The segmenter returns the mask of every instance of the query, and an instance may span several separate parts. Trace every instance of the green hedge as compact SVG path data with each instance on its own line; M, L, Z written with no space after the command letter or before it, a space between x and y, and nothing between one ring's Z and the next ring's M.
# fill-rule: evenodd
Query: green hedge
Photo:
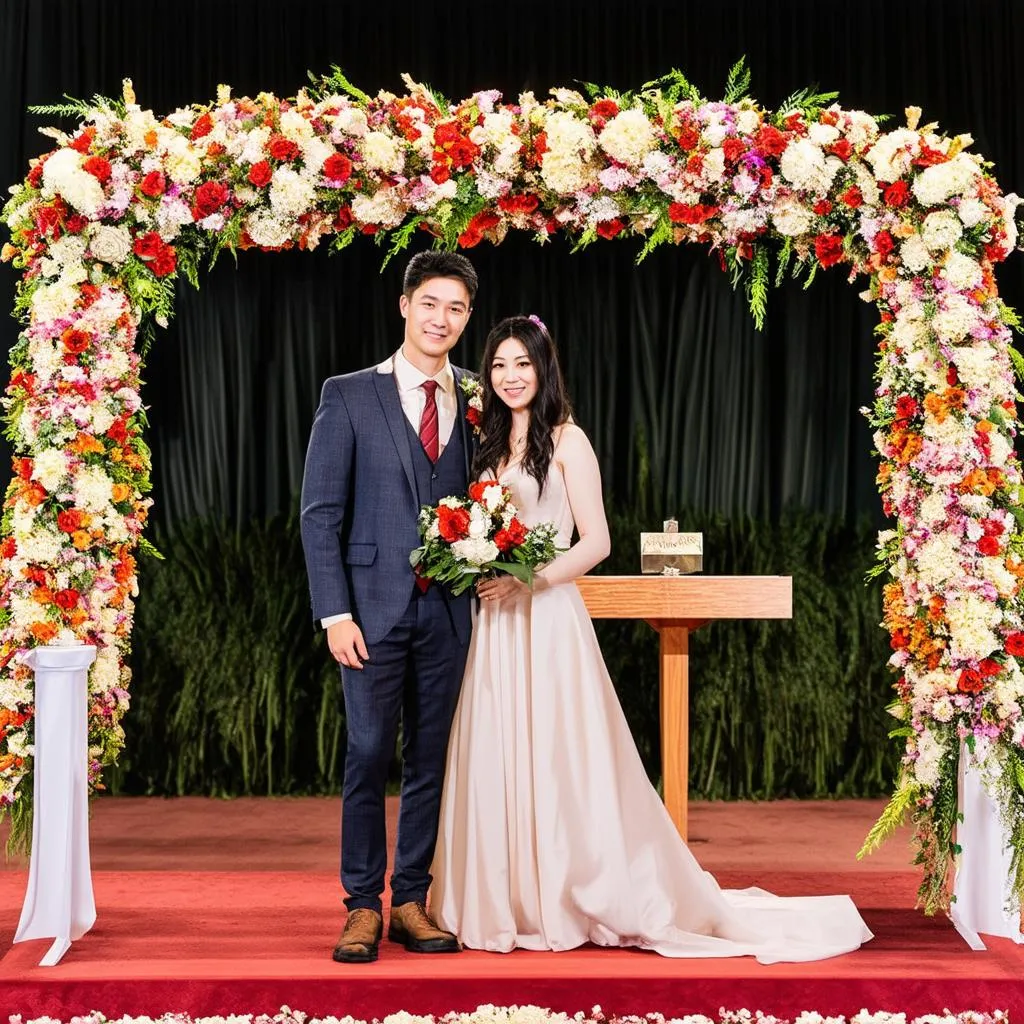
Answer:
M134 638L132 708L125 720L127 746L108 783L114 792L229 795L339 792L343 773L344 723L339 676L320 634L312 632L297 520L292 516L235 527L199 521L154 538L166 560L147 560L142 567ZM699 797L728 798L883 794L891 783L895 752L886 736L890 679L878 584L864 585L864 572L872 560L873 532L803 512L789 512L775 525L682 516L679 528L704 532L705 572L716 574L785 574L794 577L793 622L722 622L701 629L691 639L691 793ZM649 773L656 782L659 772L657 636L643 622L607 621L596 624L606 659ZM600 571L627 574L638 567L638 535L651 518L635 512L612 511L613 555Z

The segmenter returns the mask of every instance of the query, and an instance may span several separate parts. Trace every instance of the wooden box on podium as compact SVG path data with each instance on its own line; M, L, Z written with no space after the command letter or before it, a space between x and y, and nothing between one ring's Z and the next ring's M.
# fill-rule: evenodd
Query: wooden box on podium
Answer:
M792 582L790 577L750 576L585 576L576 582L592 618L626 618L646 620L660 635L660 711L663 785L665 805L684 840L687 836L687 808L689 740L688 711L689 632L716 619L787 619L792 617Z

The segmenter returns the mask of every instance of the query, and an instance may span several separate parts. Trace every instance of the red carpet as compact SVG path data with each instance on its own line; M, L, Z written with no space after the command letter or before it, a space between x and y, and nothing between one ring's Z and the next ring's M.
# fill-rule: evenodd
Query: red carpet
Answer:
M98 923L54 969L35 966L48 943L10 945L24 892L25 866L12 864L0 873L0 941L7 952L0 964L0 1013L67 1018L92 1009L118 1014L274 1012L284 1004L312 1013L374 1018L399 1009L423 1014L470 1009L480 1003L534 1003L571 1012L600 1004L607 1013L659 1011L669 1016L744 1007L790 1017L805 1009L849 1015L864 1007L917 1014L970 1009L1024 1011L1024 950L1005 940L991 940L988 952L971 953L946 919L928 919L912 910L916 878L900 842L861 864L852 857L881 804L874 802L739 804L698 804L693 807L693 849L727 888L757 883L781 894L844 892L852 895L877 938L855 954L814 964L762 966L751 960L670 960L638 951L585 948L571 952L416 956L385 942L377 965L335 966L328 956L343 919L336 873L339 806L336 800L104 800L97 802L92 827Z

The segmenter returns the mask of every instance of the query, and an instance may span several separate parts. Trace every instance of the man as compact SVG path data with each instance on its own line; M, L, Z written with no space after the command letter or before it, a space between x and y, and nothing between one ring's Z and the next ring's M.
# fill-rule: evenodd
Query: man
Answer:
M420 543L416 522L420 506L466 492L472 444L460 380L465 372L449 364L448 355L467 325L478 280L471 263L460 255L430 251L413 256L406 270L399 306L406 325L401 349L379 366L326 380L311 433L303 480L301 528L314 617L326 630L329 649L341 666L348 735L343 793L341 877L349 915L332 957L339 962L376 961L383 927L381 898L386 870L385 782L400 719L403 727L403 774L388 937L414 952L458 952L456 936L437 927L426 911L449 733L464 669L471 626L469 594L454 599L443 588L415 579L408 556Z

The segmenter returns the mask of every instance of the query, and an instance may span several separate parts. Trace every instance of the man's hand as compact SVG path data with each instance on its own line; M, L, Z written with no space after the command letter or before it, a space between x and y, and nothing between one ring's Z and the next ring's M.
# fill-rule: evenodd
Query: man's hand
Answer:
M332 655L342 666L357 670L363 668L363 661L368 660L368 653L361 630L353 620L344 620L333 624L326 631L328 645Z

